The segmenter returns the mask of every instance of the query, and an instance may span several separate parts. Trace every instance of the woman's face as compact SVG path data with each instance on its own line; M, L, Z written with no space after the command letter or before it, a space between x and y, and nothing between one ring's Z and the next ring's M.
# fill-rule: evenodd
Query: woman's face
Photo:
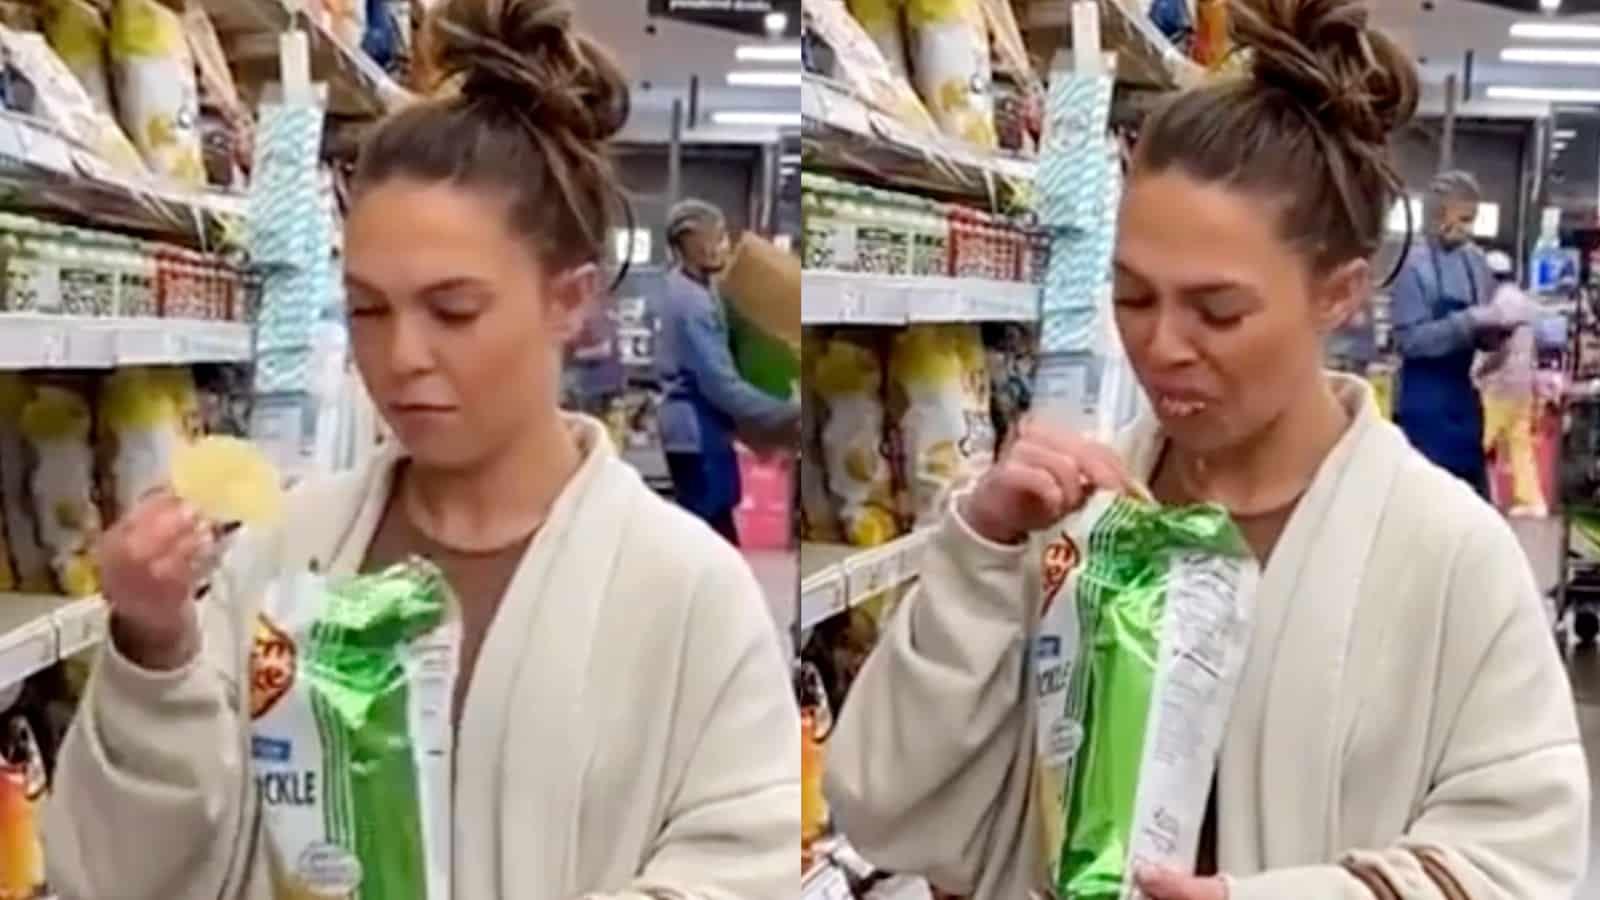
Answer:
M1343 265L1334 274L1318 277L1300 250L1280 237L1280 206L1253 194L1197 181L1174 169L1160 174L1133 174L1123 200L1115 265L1115 317L1130 361L1170 438L1189 452L1205 455L1241 446L1262 433L1314 387L1321 375L1324 336L1362 305L1369 288L1366 262Z
M351 210L346 227L345 268L351 339L357 364L374 401L405 447L419 463L446 468L467 468L509 445L541 416L555 416L562 347L576 332L593 279L545 272L527 240L510 228L505 201L483 192L450 184L394 179L364 190Z

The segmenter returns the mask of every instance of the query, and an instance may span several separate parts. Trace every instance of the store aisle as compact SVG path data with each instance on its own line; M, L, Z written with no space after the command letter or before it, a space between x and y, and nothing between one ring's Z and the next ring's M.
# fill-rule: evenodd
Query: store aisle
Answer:
M792 647L791 631L797 614L797 597L799 570L798 554L791 550L747 550L744 554L762 587L782 645L786 650Z
M1589 767L1591 786L1600 786L1600 650L1590 648L1575 650L1568 667L1578 711L1579 723ZM1559 519L1514 520L1513 524L1540 582L1541 589L1547 590L1554 586L1558 577L1561 554L1561 524ZM1590 843L1590 871L1578 897L1600 897L1600 839L1600 802L1591 806Z

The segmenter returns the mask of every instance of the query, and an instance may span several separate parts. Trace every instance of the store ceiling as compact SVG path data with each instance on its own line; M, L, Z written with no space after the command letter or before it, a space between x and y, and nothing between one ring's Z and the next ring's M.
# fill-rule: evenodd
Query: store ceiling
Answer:
M1437 86L1451 73L1469 84L1479 98L1491 84L1543 88L1593 88L1600 85L1600 66L1540 65L1502 62L1501 52L1509 47L1548 47L1600 49L1600 41L1534 41L1511 37L1511 25L1520 22L1557 21L1566 24L1600 24L1600 0L1563 0L1563 15L1555 18L1537 11L1538 0L1377 0L1373 4L1375 21L1393 34L1418 57L1426 81ZM1469 50L1474 55L1470 71L1466 61Z
M709 125L711 115L718 111L799 112L798 88L732 87L727 82L729 72L754 70L799 72L800 62L774 63L740 62L736 56L739 46L770 43L766 39L706 25L691 24L651 15L651 0L586 0L575 4L581 25L594 37L611 48L629 74L634 87L635 118L653 136L664 132L673 100L682 101L688 107L691 79L698 77L700 86L699 107L703 124ZM792 37L777 42L795 44Z

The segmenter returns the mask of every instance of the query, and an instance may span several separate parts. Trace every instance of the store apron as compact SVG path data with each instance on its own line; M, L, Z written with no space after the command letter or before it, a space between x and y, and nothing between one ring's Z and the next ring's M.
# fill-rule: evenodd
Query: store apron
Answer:
M1487 495L1486 463L1482 444L1484 423L1481 400L1471 377L1477 349L1470 347L1441 357L1405 358L1401 372L1395 418L1413 446L1431 461L1472 485L1480 494ZM1430 311L1434 322L1472 308L1477 302L1478 286L1469 262L1465 266L1470 297L1448 296L1436 248L1428 247L1435 280L1436 296Z

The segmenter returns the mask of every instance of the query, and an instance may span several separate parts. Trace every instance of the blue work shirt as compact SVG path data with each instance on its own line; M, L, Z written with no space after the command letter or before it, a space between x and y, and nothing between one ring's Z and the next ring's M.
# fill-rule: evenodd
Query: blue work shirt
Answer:
M1470 245L1448 250L1431 241L1413 247L1391 293L1391 310L1396 346L1402 358L1395 410L1396 419L1415 447L1433 462L1480 487L1483 482L1482 404L1472 380L1472 368L1478 345L1469 309L1487 302L1495 283L1482 252Z
M734 362L722 302L710 287L679 269L669 272L654 306L659 330L654 354L657 374L664 394L658 415L663 449L669 453L689 453L732 458L734 437L741 426L767 433L779 433L798 418L798 405L775 397L744 380Z

